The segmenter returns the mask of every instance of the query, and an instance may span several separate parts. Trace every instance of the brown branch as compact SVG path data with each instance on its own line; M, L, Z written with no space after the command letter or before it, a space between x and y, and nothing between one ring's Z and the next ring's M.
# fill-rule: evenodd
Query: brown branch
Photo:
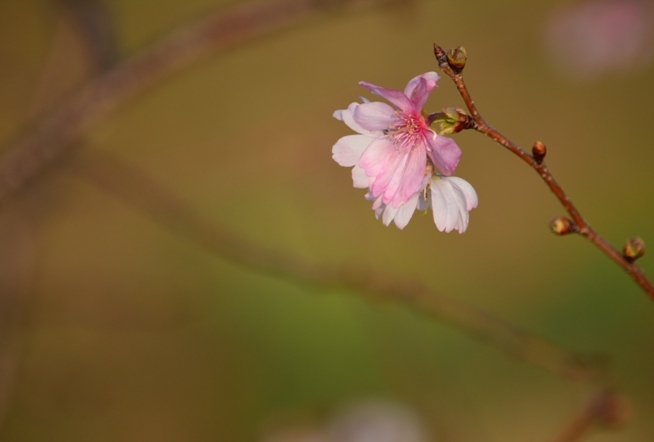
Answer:
M200 59L218 50L227 48L246 40L290 26L319 12L349 3L343 0L260 0L255 2L239 3L226 9L212 14L198 22L174 32L141 53L127 60L93 81L42 118L21 138L6 147L0 161L0 203L41 173L52 160L60 155L92 125L141 92L174 73L178 72Z
M524 161L537 172L564 207L574 222L575 226L574 230L566 233L576 233L589 240L625 270L638 285L654 300L654 286L635 262L624 255L596 232L584 218L551 173L541 158L537 159L528 153L488 124L481 116L469 93L461 74L461 69L453 69L448 60L448 54L438 45L434 44L435 55L441 69L453 80L471 115L461 115L462 123L460 127L464 129L473 129L485 135L505 147ZM433 114L435 120L437 114Z
M447 323L509 355L537 366L563 378L594 381L605 385L607 378L601 359L581 356L456 299L441 295L413 279L396 278L389 274L351 266L321 264L296 256L265 248L242 238L216 225L196 211L189 205L153 180L109 154L85 150L77 153L67 164L73 173L116 197L124 203L143 213L157 223L203 247L213 255L238 265L291 280L329 288L345 288L356 292L368 300L404 304L439 321Z

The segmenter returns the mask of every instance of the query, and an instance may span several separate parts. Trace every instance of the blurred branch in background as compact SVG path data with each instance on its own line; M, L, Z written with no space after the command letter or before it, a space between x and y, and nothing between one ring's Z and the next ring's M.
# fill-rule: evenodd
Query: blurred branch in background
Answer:
M2 290L0 298L0 427L11 401L25 350L24 344L27 325L30 321L30 306L34 300L34 286L37 282L38 251L35 237L40 219L46 210L43 195L37 193L28 195L24 194L11 205L4 207L0 214L0 242L2 249L0 256L0 286ZM59 0L52 43L46 63L37 85L30 99L29 115L33 117L42 113L44 109L65 98L85 80L107 70L116 60L117 53L115 35L109 11L102 0Z
M382 4L374 1L324 0L269 0L240 4L215 12L204 19L172 33L142 52L115 66L119 53L111 12L102 0L59 0L54 4L58 13L51 49L40 80L31 98L30 115L41 117L15 142L4 148L0 161L0 201L5 203L8 197L45 173L61 165L61 155L73 148L86 129L138 94L165 78L190 66L196 61L217 51L274 31L283 29L323 12L346 7ZM0 256L0 285L2 289L0 300L0 426L11 399L22 351L23 326L32 297L31 286L36 279L33 273L36 262L34 223L36 210L40 215L45 205L23 194L9 205L4 204L0 213L0 242L2 249ZM96 77L81 91L79 85L89 77ZM59 103L49 112L44 112L54 103Z
M559 436L555 439L555 442L575 442L581 440L593 430L597 428L618 428L626 423L630 419L631 410L629 405L624 398L615 392L610 390L601 390L592 396L579 412L571 420L565 427Z
M30 98L30 111L27 117L38 122L38 117L43 116L46 110L51 109L58 104L64 103L86 82L108 71L118 60L118 45L114 21L110 11L103 0L57 0L54 4L55 18L55 27L51 40L49 52L39 80Z
M611 423L615 420L627 421L626 401L605 389L612 384L605 362L600 358L589 358L562 348L536 335L512 325L490 314L456 299L447 297L429 289L415 280L405 279L367 269L343 265L327 265L262 247L216 225L170 191L135 168L106 153L80 149L67 163L70 172L117 198L122 202L144 214L156 223L208 250L212 255L249 269L296 281L326 288L343 288L354 292L370 302L401 303L437 321L446 323L510 356L537 366L559 377L580 381L590 381L603 387L599 399L593 398L591 406L564 431L561 441L578 441L595 423Z
M96 68L98 73L106 72L119 61L120 55L114 20L110 9L103 0L58 0L69 11L73 18L73 23L82 37L81 40L86 44L91 64Z
M247 268L294 281L330 288L348 289L372 302L401 303L438 321L447 323L506 354L539 367L559 377L609 386L612 381L601 358L591 358L572 352L465 303L439 294L412 279L397 278L387 274L350 266L322 264L262 247L221 228L171 192L135 168L108 154L84 151L70 152L89 126L159 81L217 50L224 49L243 41L292 25L330 7L364 3L359 2L300 0L266 0L231 7L175 33L97 78L81 91L72 95L42 119L21 139L11 145L0 159L0 201L4 201L46 170L58 158L62 159L68 170L144 214L158 224L208 250L212 255ZM14 336L23 315L33 275L33 236L23 219L13 217L13 211L4 209L0 232L5 249L1 258L12 262L3 266L0 278L8 277L2 300L0 331L0 418L4 415L17 365ZM95 21L107 19L99 3L68 0L63 3L71 9L81 32L86 38L90 55L97 70L101 71L111 66L117 53L111 27L96 27ZM611 421L606 410L617 410L613 415L627 416L622 411L624 402L603 390L566 429L558 441L576 441L596 424Z
M31 180L41 173L52 160L60 155L94 123L110 113L130 99L165 78L188 67L198 60L215 52L262 35L289 27L317 14L339 7L359 7L377 3L373 1L353 2L341 0L328 1L304 0L263 0L252 2L240 3L212 14L203 20L177 30L142 52L127 60L93 81L34 124L25 136L8 146L0 159L0 202L23 187Z
M593 380L602 383L608 380L601 358L589 358L564 349L548 341L456 299L444 296L411 279L397 277L363 268L345 265L330 265L313 262L307 259L262 247L216 225L170 191L141 172L107 153L80 149L67 163L71 171L102 190L117 197L124 203L142 212L157 223L205 248L216 256L247 268L286 278L329 288L344 288L357 292L369 300L406 304L439 321L445 322L509 355L542 368L559 377L576 380Z
M36 258L34 227L27 216L20 210L4 210L0 215L0 244L2 244L2 253L0 253L0 285L1 289L0 304L0 427L7 411L15 384L15 380L20 363L22 335L25 331L23 326L32 296L35 282Z

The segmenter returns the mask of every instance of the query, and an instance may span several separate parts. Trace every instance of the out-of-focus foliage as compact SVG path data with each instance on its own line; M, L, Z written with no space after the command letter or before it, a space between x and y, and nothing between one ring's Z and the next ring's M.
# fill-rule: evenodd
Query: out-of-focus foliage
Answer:
M547 163L590 223L617 246L636 234L654 244L654 157L650 120L654 78L652 67L608 72L590 82L571 81L550 65L544 49L546 21L559 1L417 2L347 13L334 9L293 28L234 47L164 82L91 129L78 148L110 152L145 171L218 223L262 244L329 262L360 264L412 276L440 291L469 302L571 349L610 357L619 387L633 403L633 419L623 431L594 434L592 441L651 441L654 437L654 305L618 267L580 238L552 236L547 222L563 212L536 174L500 147L472 132L455 135L464 153L458 172L477 189L480 201L465 235L438 233L429 217L416 216L404 231L377 222L361 190L352 189L349 171L331 161L331 146L349 131L330 114L366 94L358 80L400 88L416 74L437 69L431 45L465 46L469 55L465 76L476 103L489 123L526 148L538 138L548 145ZM586 399L589 387L563 381L399 306L367 304L351 292L319 289L233 266L169 231L86 182L56 167L0 209L2 308L12 327L2 327L17 363L12 388L1 392L8 399L0 434L7 441L263 440L277 428L326 428L347 404L370 400L398 402L415 416L430 440L475 441L548 440ZM84 50L59 3L42 0L5 0L0 3L0 138L5 145L25 128L25 124L93 73L85 64ZM206 0L107 0L120 53L132 54L183 23L227 2ZM443 78L425 108L429 111L462 104L453 85ZM645 254L641 266L654 277L653 259ZM6 313L19 304L16 316Z

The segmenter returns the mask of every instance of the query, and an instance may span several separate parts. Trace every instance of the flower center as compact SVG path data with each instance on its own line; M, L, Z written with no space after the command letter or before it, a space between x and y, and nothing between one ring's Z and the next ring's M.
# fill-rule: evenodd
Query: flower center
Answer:
M397 119L396 123L389 128L386 133L393 142L401 148L407 150L411 149L423 141L426 132L431 130L425 126L425 124L423 119L418 116L413 115L400 112L396 112Z

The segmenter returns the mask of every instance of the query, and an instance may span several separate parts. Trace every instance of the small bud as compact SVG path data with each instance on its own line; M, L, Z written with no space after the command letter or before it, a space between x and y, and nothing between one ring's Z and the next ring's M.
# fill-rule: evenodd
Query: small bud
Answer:
M565 217L556 217L551 220L550 224L550 228L552 232L558 235L565 235L576 232L577 228L576 224L571 220Z
M459 114L459 110L456 108L451 107L447 107L443 109L443 112L450 121L451 122L458 122L460 118Z
M546 146L540 141L535 141L537 142L533 145L532 152L533 157L537 164L541 164L547 152Z
M442 116L434 122L439 122L440 129L438 132L439 135L446 135L460 132L466 128L467 116L464 110L451 107L443 108Z
M450 135L456 133L457 133L456 127L456 123L450 123L446 121L442 121L439 126L440 126L439 130L437 130L437 134L440 135Z
M448 63L453 70L457 73L461 72L464 68L466 63L467 57L467 52L463 46L459 46L459 47L451 49L447 52L447 57Z
M629 262L633 262L643 256L645 252L645 244L643 240L639 237L635 237L628 240L625 244L623 251L623 255Z

